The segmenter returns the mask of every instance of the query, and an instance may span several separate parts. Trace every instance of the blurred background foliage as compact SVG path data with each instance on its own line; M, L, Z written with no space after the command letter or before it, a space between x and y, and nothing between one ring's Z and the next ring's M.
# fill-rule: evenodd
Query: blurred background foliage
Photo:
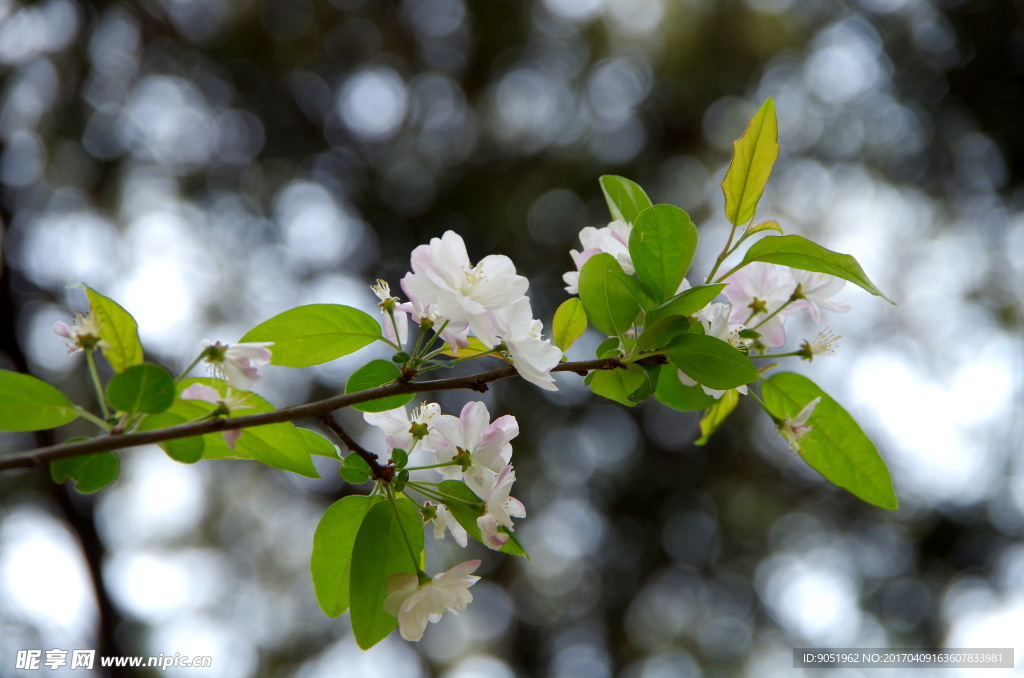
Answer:
M695 447L697 417L648 403L631 410L598 400L565 374L553 396L524 384L502 383L483 396L493 415L512 412L523 425L514 456L529 517L518 528L533 562L437 545L429 555L437 569L481 555L484 573L469 611L431 627L417 646L391 638L366 654L356 649L345 620L326 619L317 609L307 572L311 536L320 513L347 489L328 463L319 482L243 463L175 464L155 448L122 453L122 476L112 489L85 498L51 483L44 468L0 476L0 673L8 674L16 649L95 648L103 655L211 655L216 676L665 677L791 675L793 646L1013 647L1024 624L1021 293L1024 288L1024 106L1024 5L1012 0L150 0L137 2L0 0L0 170L3 221L0 363L54 381L81 403L91 398L79 356L68 357L49 327L85 305L78 280L117 300L137 317L148 358L181 370L204 338L234 341L257 322L297 304L329 301L374 310L368 286L378 276L397 285L413 247L451 228L465 236L472 258L503 252L530 278L534 310L549 324L580 227L608 222L597 176L618 173L642 183L654 200L683 206L702 230L701 276L726 237L720 183L733 142L764 97L775 96L783 151L758 215L857 258L898 308L848 289L854 311L827 319L843 340L838 357L799 366L857 415L891 466L902 508L891 514L862 504L805 469L747 402L705 448ZM312 370L271 369L260 393L281 406L335 393L370 351ZM51 442L43 435L3 435L0 449L9 452ZM355 412L340 417L365 445L380 445ZM445 394L439 401L452 413L475 394ZM572 356L586 357L597 341L588 336Z

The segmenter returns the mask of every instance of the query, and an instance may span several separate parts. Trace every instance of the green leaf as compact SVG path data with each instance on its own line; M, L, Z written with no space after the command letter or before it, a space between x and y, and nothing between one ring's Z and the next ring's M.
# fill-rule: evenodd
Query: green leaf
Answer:
M552 323L552 338L554 345L564 352L586 332L588 320L582 303L576 296L568 299L559 306L554 315Z
M854 283L870 293L895 304L871 282L855 258L850 255L833 252L799 235L766 237L751 246L744 256L740 266L757 261L772 263L808 271L829 274Z
M702 436L694 443L699 446L705 445L711 436L721 425L735 409L739 401L739 392L733 388L725 392L719 400L706 411L700 422L700 428Z
M648 323L669 316L689 316L706 307L726 286L725 283L695 286L681 292L648 312L647 317Z
M595 350L595 357L602 358L618 357L622 355L621 346L621 340L617 337L610 337L599 344Z
M640 212L629 239L629 252L638 277L655 292L658 302L667 300L675 295L689 268L697 246L698 236L696 228L685 211L672 205L657 205Z
M383 500L380 496L365 496L354 495L344 497L333 504L323 515L314 533L310 567L315 594L322 611L329 617L337 617L349 608L350 578L353 549L359 530L367 513L373 505Z
M801 455L804 461L832 483L849 491L866 502L886 509L895 510L898 504L888 469L875 446L848 412L819 387L804 376L788 372L780 372L767 379L762 386L762 396L769 413L781 420L794 418L812 399L821 398L807 422L812 428L800 441Z
M639 305L623 282L614 275L622 272L621 267L612 255L605 253L598 253L591 257L584 265L581 271L579 281L579 297L584 307L588 319L595 328L610 336L621 336L631 327L640 309Z
M630 364L625 369L619 368L607 370L595 370L593 378L590 383L591 390L597 394L628 406L634 406L637 402L630 400L629 396L642 387L646 379L646 374L643 369L636 365Z
M646 326L641 334L637 339L637 348L644 352L658 349L666 345L679 335L688 331L690 323L686 317L677 315L662 318Z
M686 334L677 338L664 352L675 365L692 379L712 389L730 389L758 380L758 371L746 356L728 343L716 338L700 334Z
M681 383L678 377L678 370L673 364L663 367L660 373L655 394L656 399L663 404L679 411L698 411L707 409L714 406L717 402L713 397L706 394L699 385L686 386Z
M194 463L202 459L204 451L204 442L201 436L167 441L158 444L168 456L176 461L189 464Z
M529 555L525 548L514 531L509 529L503 525L499 525L498 531L508 535L508 541L501 547L500 552L505 554L523 557L530 561Z
M322 435L314 431L296 426L298 432L300 433L310 454L327 458L337 461L339 457L338 449L333 443Z
M659 300L655 292L643 282L634 276L627 274L623 271L614 272L615 277L619 279L625 286L643 310L647 310L653 308L659 304Z
M178 462L190 464L203 459L204 445L204 440L202 436L193 437L170 440L158 443L168 456ZM147 416L138 427L139 432L163 429L187 423L193 420L173 410Z
M758 233L771 230L782 234L783 230L776 220L767 220L751 227L744 232L744 239Z
M405 450L398 448L393 448L390 458L394 465L398 469L403 469L408 463L408 454Z
M353 373L346 384L345 393L350 394L359 392L391 383L401 376L401 370L393 363L387 360L378 359L370 362ZM398 408L407 404L413 400L414 394L400 394L353 405L354 409L365 412L381 412Z
M483 513L484 501L471 490L464 482L455 480L445 480L440 483L439 488L443 501L458 523L466 530L468 535L481 542L481 532L477 524L477 520Z
M464 482L453 480L445 480L440 483L439 489L445 504L456 520L466 531L468 535L477 541L483 543L481 531L476 521L483 513L484 501L473 492ZM530 558L517 538L511 537L499 551L503 553ZM511 536L513 532L506 529L498 528Z
M751 120L743 135L733 145L733 155L729 168L721 185L725 196L725 215L736 226L749 222L753 217L779 151L777 121L773 99L769 97Z
M375 318L360 310L347 306L332 304L312 304L291 309L269 319L258 325L243 336L241 342L275 342L271 349L273 364L291 367L305 367L325 363L354 352L382 338L380 325Z
M306 477L321 478L312 462L306 436L293 423L284 422L244 429L243 434L236 443L235 450L231 450L223 441L222 437L211 434L205 440L204 458L218 458L223 454L223 458L246 458L255 460L272 467L293 472Z
M660 374L662 365L645 365L634 365L641 369L644 373L644 379L638 388L627 396L629 403L635 404L645 401L655 392Z
M71 478L75 483L74 488L77 492L85 494L92 493L105 488L116 480L119 472L119 459L112 451L98 453L58 460L50 463L50 471L53 481L59 484Z
M383 603L387 595L387 584L390 577L396 574L416 574L424 545L424 529L414 502L404 497L395 500L378 502L368 510L356 537L352 553L350 584L351 621L355 638L360 648L368 649L387 636L397 625L397 619L383 610Z
M639 185L632 181L623 177L611 175L600 176L599 181L613 220L621 220L631 224L635 222L638 215L644 210L652 206L650 199Z
M372 470L366 461L358 454L353 452L346 456L341 467L339 469L339 473L344 480L349 483L355 485L362 484L369 481L372 475Z
M162 412L171 407L175 398L175 384L173 376L164 367L150 363L142 363L127 368L123 371L114 375L108 383L106 390L107 401L116 409L128 413L145 413L154 414Z
M0 369L0 431L34 431L54 428L73 421L78 415L72 403L58 390L44 381L33 376Z
M125 309L115 302L83 284L76 284L69 287L82 287L86 292L90 305L90 314L99 325L102 353L115 372L122 372L131 366L143 363L143 350L139 339L137 322Z
M203 459L251 459L273 467L313 478L320 477L312 462L311 455L337 457L324 448L323 444L290 422L284 422L246 428L233 449L228 446L219 432L203 435ZM153 430L168 414L178 416L184 421L195 421L209 414L215 406L204 401L178 399L167 412L147 417L140 426L140 430ZM255 393L245 393L247 408L234 410L231 416L242 416L273 411L275 407ZM177 387L178 393L194 383L201 383L213 387L222 392L225 382L219 379L201 378L184 379Z

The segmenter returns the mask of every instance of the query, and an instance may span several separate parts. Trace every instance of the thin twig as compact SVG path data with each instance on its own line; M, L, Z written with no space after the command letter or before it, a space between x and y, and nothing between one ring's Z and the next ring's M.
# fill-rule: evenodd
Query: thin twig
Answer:
M380 464L378 460L378 455L367 450L360 445L352 438L347 433L333 417L331 413L327 413L320 417L320 421L332 431L351 451L356 453L367 463L371 470L373 479L378 479L384 476L386 467Z
M27 468L61 459L106 451L112 451L212 433L303 419L319 419L335 410L368 401L396 395L467 389L478 391L486 390L486 385L492 382L517 376L516 369L510 365L477 374L430 381L405 383L397 382L355 393L340 395L314 402L246 416L216 419L190 423L159 430L128 434L106 435L80 442L49 446L12 454L0 456L0 471L15 468ZM560 363L551 371L556 372L568 371L584 374L591 370L604 370L625 367L617 358Z

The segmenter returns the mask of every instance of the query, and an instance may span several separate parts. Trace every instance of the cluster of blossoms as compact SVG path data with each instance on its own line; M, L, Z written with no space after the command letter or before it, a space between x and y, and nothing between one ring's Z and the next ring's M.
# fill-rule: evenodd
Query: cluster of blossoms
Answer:
M705 335L717 338L746 353L757 353L766 357L765 350L785 346L787 339L785 325L787 319L805 311L814 323L821 323L821 311L848 312L850 305L832 298L845 286L845 281L833 276L762 262L752 262L724 278L726 302L710 303L693 316L702 324ZM578 234L584 250L570 250L576 269L563 274L566 292L578 295L580 270L591 257L602 252L613 256L626 274L633 275L635 271L628 245L633 226L624 221L616 219L603 228L586 227ZM815 355L833 355L839 339L827 327L812 340L805 340L796 352L771 356L794 355L811 361ZM811 429L805 424L818 402L813 400L794 420L780 423L780 432L794 451L799 451L798 440ZM707 395L719 399L727 392L699 384ZM681 383L687 386L699 385L695 380L679 369L678 374ZM690 287L689 282L684 278L677 293ZM735 389L742 394L748 394L747 385Z
M513 530L513 518L523 518L526 514L523 504L509 494L516 474L511 464L512 449L511 442L520 432L515 416L503 415L492 422L486 404L472 401L464 406L459 416L444 415L436 403L424 404L409 412L403 407L379 413L364 413L364 419L384 432L389 449L416 453L428 463L423 468L439 474L443 480L463 482L482 502L476 522L481 542L492 549L499 550L507 543ZM391 579L385 609L398 618L401 635L408 640L420 640L428 621L437 622L445 611L461 612L473 598L467 590L478 578L470 575L480 563L479 559L463 563L440 575L396 575ZM434 539L443 539L448 531L461 547L468 544L468 533L445 504L456 499L437 492L438 483L410 479L406 487L440 499L439 503L425 501L421 510L427 522L434 522Z
M470 332L487 349L499 349L510 358L521 376L546 390L558 390L549 371L561 360L562 351L541 337L542 322L534 318L529 299L525 294L528 287L528 279L517 274L514 263L505 255L488 255L474 265L470 262L462 236L448 230L442 236L414 249L411 255L411 271L403 277L401 286L409 300L404 303L392 296L388 284L380 280L372 289L381 300L383 332L388 339L400 345L408 340L408 317L424 328L433 328L455 353L469 346Z

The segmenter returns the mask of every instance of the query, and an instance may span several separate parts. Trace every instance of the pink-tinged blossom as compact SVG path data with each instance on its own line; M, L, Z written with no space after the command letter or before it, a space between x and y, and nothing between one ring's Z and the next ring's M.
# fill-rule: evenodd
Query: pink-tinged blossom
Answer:
M558 390L550 371L559 364L563 354L561 350L546 340L542 339L541 332L543 328L541 321L533 318L531 306L528 297L522 297L513 303L498 321L505 344L519 374L528 381L546 390Z
M384 611L398 618L400 634L406 641L420 641L428 623L437 623L446 611L456 614L465 610L473 598L468 589L480 579L472 574L480 564L481 560L472 560L460 564L426 581L421 581L417 574L397 574L390 577L387 587L388 594L383 603Z
M566 284L566 291L570 294L578 294L578 286L579 272L588 259L595 254L603 252L611 254L617 261L626 273L632 275L635 271L628 248L629 238L633 227L623 220L616 220L601 228L586 227L580 231L579 238L583 247L583 251L571 250L570 254L577 269L563 274L563 279Z
M437 419L436 430L446 441L436 449L435 463L444 463L458 458L461 464L436 468L446 479L463 480L478 495L483 496L489 488L489 480L502 471L511 460L512 452L511 440L519 434L519 427L514 415L503 415L491 423L487 406L483 402L476 401L465 404L458 418L446 415Z
M507 465L499 474L487 477L491 478L488 491L484 494L485 502L485 507L483 515L477 519L477 524L481 531L481 540L488 547L495 550L500 550L508 540L508 534L498 530L502 526L512 531L513 525L512 518L522 518L526 516L525 506L519 500L509 495L515 479L515 472L511 465Z
M717 303L711 304L695 314L704 327L705 335L714 337L726 342L736 348L741 348L745 340L739 336L739 332L744 326L731 320L731 307L727 304ZM701 384L701 388L708 395L720 400L727 390L713 389ZM693 386L698 383L682 371L678 370L678 376L681 383L686 386ZM741 394L746 395L748 391L746 384L736 388Z
M262 380L258 367L269 364L272 356L269 348L274 342L250 342L227 345L203 339L202 345L204 358L215 376L227 380L232 386L241 390L249 391Z
M793 269L791 272L795 282L799 285L799 294L802 298L795 302L791 308L795 311L807 309L814 323L821 322L821 309L836 312L848 312L851 308L850 304L832 299L845 285L846 281L837 277L821 273Z
M228 416L234 411L240 409L247 409L254 406L247 403L248 394L235 391L229 387L225 396L212 387L198 382L187 387L181 392L180 397L186 400L199 400L218 405L217 413ZM222 437L229 448L233 451L237 442L243 435L243 429L223 430Z
M389 284L385 281L378 279L375 285L371 285L371 289L381 302L377 305L381 308L382 317L380 321L385 337L389 340L401 346L408 341L408 312L399 307L399 300L392 296Z
M800 441L814 428L806 423L809 418L820 401L822 397L816 397L807 404L796 416L782 420L778 425L779 434L786 440L793 452L797 453L801 453Z
M442 236L414 249L411 256L411 272L403 278L402 285L417 314L436 313L440 322L448 321L453 326L467 325L482 342L491 347L500 342L490 311L500 310L524 295L528 286L527 278L516 274L515 266L506 255L488 255L475 265L470 262L463 239L453 231L447 231Z
M578 295L579 291L578 287L580 272L587 261L594 255L602 251L594 247L593 249L585 249L581 252L576 250L570 250L570 255L577 270L569 271L563 274L563 280L566 284L565 289L567 293L574 295Z
M69 354L85 349L91 350L97 347L103 348L106 344L100 338L100 324L89 314L75 313L71 327L61 321L56 322L52 328L55 333L70 341L66 344Z
M796 286L791 269L762 262L754 262L741 269L725 280L728 284L724 292L732 307L731 321L759 331L763 344L772 347L780 347L787 341L784 326L785 316L794 311L792 306L783 307L789 300Z
M437 429L437 424L444 418L455 418L441 415L440 405L433 403L424 403L408 414L405 406L391 410L377 413L364 413L363 418L369 424L382 430L386 436L386 444L389 451L396 448L411 452L417 439L419 450L435 451L447 444L444 437Z

